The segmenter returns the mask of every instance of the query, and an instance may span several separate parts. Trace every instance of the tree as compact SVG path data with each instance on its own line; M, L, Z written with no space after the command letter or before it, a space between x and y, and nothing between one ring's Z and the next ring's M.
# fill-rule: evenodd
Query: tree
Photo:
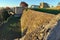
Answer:
M28 7L28 4L25 2L21 2L20 5L22 7Z
M7 20L7 18L11 15L9 15L7 10L6 9L2 9L2 12L3 20Z

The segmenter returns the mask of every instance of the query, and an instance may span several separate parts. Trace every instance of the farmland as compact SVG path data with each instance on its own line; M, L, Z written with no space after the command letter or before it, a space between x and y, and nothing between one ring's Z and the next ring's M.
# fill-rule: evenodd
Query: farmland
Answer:
M56 14L60 13L60 10L54 9L53 9L49 8L51 9L43 8L38 9L40 8L36 9L38 8L32 8L32 10L39 11L39 12L43 12L52 14Z

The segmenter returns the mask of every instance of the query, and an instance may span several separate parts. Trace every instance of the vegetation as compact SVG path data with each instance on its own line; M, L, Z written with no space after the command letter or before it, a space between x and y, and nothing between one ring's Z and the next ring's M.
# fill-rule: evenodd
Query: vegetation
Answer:
M57 15L54 15L54 14L47 14L47 13L43 13L43 12L37 12L38 11L28 10L24 12L24 14L22 15L22 18L21 18L21 29L23 34L24 34L23 38L21 40L25 39L24 40L45 40L47 38L48 34L50 34L51 28L53 29L53 27L56 27L57 23L56 22L59 20L60 17L60 14ZM57 29L56 29L57 30ZM25 33L25 34L24 33ZM54 36L53 37L54 37ZM53 39L53 38L52 39Z
M31 8L31 9L36 11L48 13L52 14L56 14L60 13L60 10L49 9L43 8L38 9L40 8L36 9L38 8Z
M39 12L31 10L28 10L27 12L26 10L22 16L21 21L21 29L23 34L28 33L32 33L30 32L34 30L39 26L43 26L43 24L49 23L49 21L56 15L44 13L43 12ZM33 28L34 28L34 29L33 30Z
M0 23L6 20L7 20L8 16L9 17L11 16L9 15L7 10L3 8L3 9L0 10Z
M1 24L0 24L0 37L1 39L0 40L4 40L5 38L6 40L11 40L18 37L22 37L20 36L21 35L21 30L22 30L22 32L25 35L25 34L30 32L30 33L36 30L36 28L38 28L39 25L40 27L49 23L50 20L56 16L52 14L57 14L60 13L60 10L51 10L51 9L35 9L35 8L32 8L31 10L28 10L26 9L27 11L24 11L24 14L22 15L22 18L21 18L21 24L22 24L22 26L20 25L20 18L16 18L16 17L14 17L14 15L13 16L9 16L6 10L2 10L3 11L3 13L1 13L0 18L1 20L4 20L1 22ZM47 14L47 13L51 13L51 14ZM33 10L35 10L34 12ZM37 12L38 10L39 12ZM44 14L43 12L45 12ZM27 29L27 28L29 28ZM33 28L35 28L33 29ZM32 30L34 30L32 31ZM7 13L7 14L6 14ZM46 18L47 17L47 18Z
M17 18L13 16L10 16L5 22L4 20L0 26L0 40L5 40L3 39L10 40L11 40L15 38L21 37L20 34L21 36L20 24L20 18ZM2 37L2 35L3 35L3 36Z
M0 23L1 21L0 26L0 40L13 40L14 38L21 37L20 34L21 36L20 24L20 18L13 17L15 16L13 15L10 16L10 14L9 16L6 10L4 9L2 9L0 15L0 20L1 18Z

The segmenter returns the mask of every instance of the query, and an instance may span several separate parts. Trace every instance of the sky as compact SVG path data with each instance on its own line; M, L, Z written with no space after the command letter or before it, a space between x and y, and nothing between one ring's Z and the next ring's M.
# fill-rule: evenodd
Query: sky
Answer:
M20 6L18 5L22 2L20 1L23 1L29 4L29 6L34 5L40 5L41 2L43 2L47 3L51 6L55 6L59 3L57 2L60 2L60 0L0 0L0 7L7 7L5 6L13 7Z

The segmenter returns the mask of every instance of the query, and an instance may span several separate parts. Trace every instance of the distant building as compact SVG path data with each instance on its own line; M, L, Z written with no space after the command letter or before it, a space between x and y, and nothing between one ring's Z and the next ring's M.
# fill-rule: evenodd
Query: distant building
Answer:
M60 10L60 6L56 6L56 9Z
M41 2L40 4L40 8L49 8L49 5L47 3Z
M32 5L31 8L39 8L39 5Z
M56 8L60 8L60 6L56 6Z
M21 2L20 5L20 7L28 8L28 4L25 2Z
M24 8L20 7L16 7L12 9L14 10L13 11L15 15L13 16L17 17L21 16L21 15L23 12Z
M13 16L17 17L20 17L22 14L24 9L27 8L28 8L28 4L25 2L21 2L20 5L20 7L15 7L13 11L14 11L15 15Z
M60 2L59 1L58 6L60 6Z
M57 8L59 8L60 10L60 1L56 7Z

